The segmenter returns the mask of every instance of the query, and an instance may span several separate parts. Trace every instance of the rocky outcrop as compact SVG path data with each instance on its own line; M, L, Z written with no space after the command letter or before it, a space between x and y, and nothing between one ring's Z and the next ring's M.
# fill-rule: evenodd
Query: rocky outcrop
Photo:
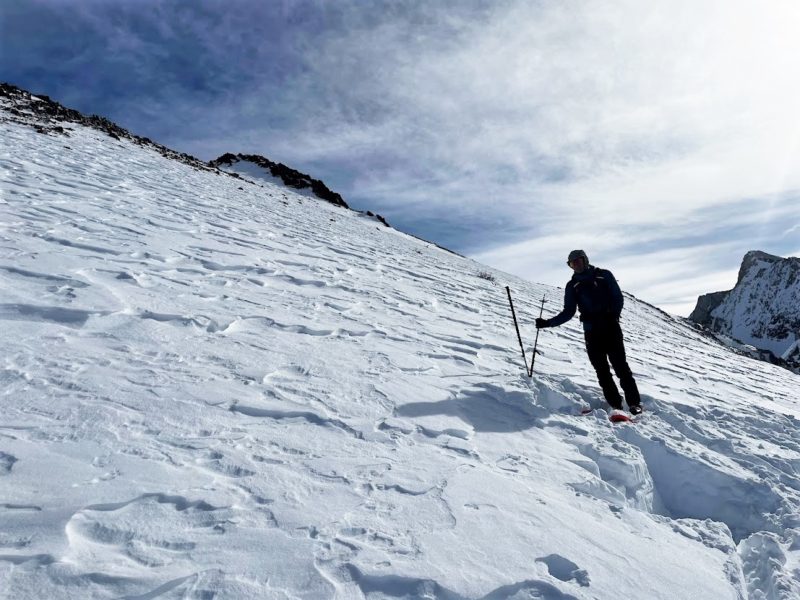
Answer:
M702 295L698 299L696 306L689 318L699 324L710 327L713 322L712 312L725 300L731 291L723 291L721 292L714 292Z
M784 258L759 251L751 251L746 254L739 271L736 285L732 290L707 294L700 297L696 306L689 318L696 323L712 331L759 350L758 354L780 363L800 369L800 280L800 258Z
M328 188L325 183L306 174L291 168L281 163L276 163L260 155L227 153L209 162L210 166L224 171L241 178L254 182L259 180L277 183L336 205L345 208L350 208L342 196ZM373 218L385 226L390 227L389 223L382 216L371 211L361 212L367 216Z
M299 190L309 189L316 197L338 206L350 208L339 194L331 190L320 180L313 178L309 175L291 168L281 163L276 163L260 155L233 154L227 153L208 163L211 167L242 173L237 167L239 163L243 162L260 167L266 173L273 177L281 180L285 186Z

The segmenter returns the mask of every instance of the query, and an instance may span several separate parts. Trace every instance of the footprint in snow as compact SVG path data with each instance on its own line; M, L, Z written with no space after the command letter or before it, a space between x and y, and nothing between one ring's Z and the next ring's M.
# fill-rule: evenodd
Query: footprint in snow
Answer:
M14 463L16 463L18 459L13 455L2 452L0 452L0 475L6 475L10 473L13 467Z
M585 569L580 569L579 566L570 560L558 554L551 554L547 556L538 558L537 557L536 562L540 562L545 564L550 575L562 581L566 582L573 581L584 587L590 586L590 579L588 573Z

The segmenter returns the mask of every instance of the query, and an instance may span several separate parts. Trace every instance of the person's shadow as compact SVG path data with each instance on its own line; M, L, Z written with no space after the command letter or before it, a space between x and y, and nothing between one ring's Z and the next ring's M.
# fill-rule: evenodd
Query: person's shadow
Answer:
M395 416L412 418L439 415L454 416L471 425L475 431L509 433L522 431L537 426L539 419L547 415L548 411L542 407L533 404L533 397L530 392L510 391L499 386L482 383L467 389L459 391L454 398L436 402L414 402L401 405L395 409Z

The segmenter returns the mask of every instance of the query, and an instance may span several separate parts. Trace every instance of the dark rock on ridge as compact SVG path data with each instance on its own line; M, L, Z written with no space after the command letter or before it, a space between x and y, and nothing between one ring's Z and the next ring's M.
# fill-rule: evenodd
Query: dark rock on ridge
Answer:
M276 163L260 155L233 154L227 153L209 162L210 166L217 168L233 165L240 161L248 161L266 170L274 177L280 178L287 187L298 189L310 188L317 197L338 206L350 208L339 194L331 190L320 180L313 178L309 175L291 168L281 163Z
M329 189L325 183L306 174L291 168L282 163L276 163L260 155L227 153L209 162L210 166L224 171L235 177L245 179L240 172L226 170L230 168L235 169L238 163L245 162L261 168L265 174L278 179L287 187L299 190L309 190L318 198L344 208L350 208L341 195ZM375 219L387 227L391 227L384 217L367 210L364 214Z

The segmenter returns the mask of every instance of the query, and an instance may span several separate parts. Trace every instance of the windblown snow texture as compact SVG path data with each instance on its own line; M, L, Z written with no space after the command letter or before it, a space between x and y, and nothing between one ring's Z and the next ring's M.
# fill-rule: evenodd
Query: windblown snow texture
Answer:
M164 156L156 148L73 121L42 129L34 112L17 106L17 114L0 113L0 318L4 334L0 338L0 597L18 600L74 598L293 598L788 599L800 596L800 378L786 370L740 356L676 319L630 297L623 316L631 365L638 379L648 415L636 425L610 425L583 344L578 321L542 334L534 379L525 378L504 288L510 284L524 335L531 337L541 295L550 299L545 310L558 311L561 291L519 280L378 224L363 215L265 183L263 188ZM595 409L589 416L575 416L586 402Z

